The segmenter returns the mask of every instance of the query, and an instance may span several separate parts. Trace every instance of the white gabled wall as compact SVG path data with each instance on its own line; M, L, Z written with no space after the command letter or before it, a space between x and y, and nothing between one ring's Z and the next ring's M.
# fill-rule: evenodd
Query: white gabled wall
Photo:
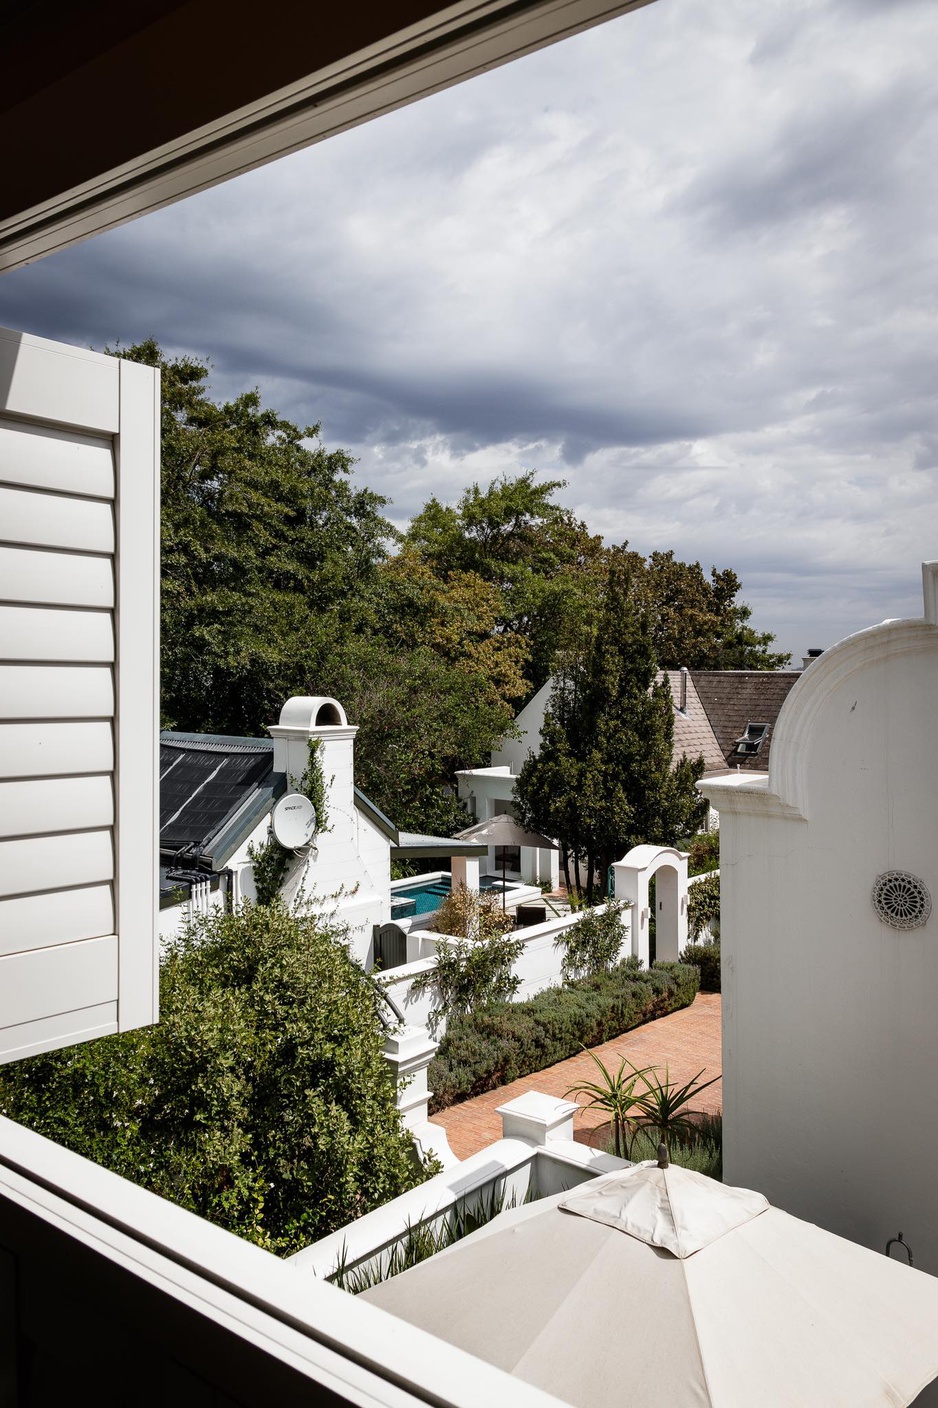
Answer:
M157 793L156 788L159 378L153 369L0 329L0 1061L152 1022L157 1016L156 924Z
M699 784L720 813L725 1167L727 1181L758 1188L784 1209L879 1250L902 1229L921 1268L938 1274L938 1203L935 1196L938 1140L933 1101L938 1068L938 771L934 709L938 691L938 631L933 619L887 622L842 641L816 660L793 688L778 719L768 775L744 774ZM925 926L902 932L883 923L871 904L874 881L889 869L909 872L925 882L935 907Z

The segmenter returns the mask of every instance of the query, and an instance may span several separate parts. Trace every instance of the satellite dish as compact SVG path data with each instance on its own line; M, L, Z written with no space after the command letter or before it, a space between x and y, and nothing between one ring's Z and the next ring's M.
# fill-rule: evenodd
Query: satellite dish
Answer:
M280 845L289 850L296 851L310 845L316 832L316 815L314 807L307 797L302 794L293 792L284 796L277 801L271 813L271 827L275 838Z

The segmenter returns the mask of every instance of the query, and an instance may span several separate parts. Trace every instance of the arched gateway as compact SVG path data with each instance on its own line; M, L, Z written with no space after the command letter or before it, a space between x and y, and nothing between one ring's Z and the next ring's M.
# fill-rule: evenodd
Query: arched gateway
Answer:
M649 887L651 879L656 876L656 958L675 962L687 942L688 854L674 848L640 845L631 849L623 859L613 865L615 897L632 905L631 951L646 967L649 962L650 909L649 902Z

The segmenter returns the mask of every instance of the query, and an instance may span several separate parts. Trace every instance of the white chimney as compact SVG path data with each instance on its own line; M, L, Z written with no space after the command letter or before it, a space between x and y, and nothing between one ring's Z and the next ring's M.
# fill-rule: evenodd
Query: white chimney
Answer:
M358 727L349 725L343 707L334 699L327 697L293 697L284 704L278 724L268 727L274 741L274 773L286 773L289 787L301 779L308 765L308 745L311 738L321 740L320 757L330 811L340 811L351 815L354 804L354 741Z
M824 653L822 649L817 648L813 648L808 650L807 654L802 657L803 661L803 669L807 669L810 664L812 663Z

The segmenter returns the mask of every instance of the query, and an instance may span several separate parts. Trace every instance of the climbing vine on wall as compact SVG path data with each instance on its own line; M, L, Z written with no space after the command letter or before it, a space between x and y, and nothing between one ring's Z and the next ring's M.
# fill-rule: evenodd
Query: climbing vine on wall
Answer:
M253 868L257 904L269 905L279 893L294 853L283 847L271 834L262 846L249 845L248 852ZM311 738L308 742L307 766L301 779L291 778L290 782L295 790L308 798L315 810L317 835L330 829L328 823L327 789L321 757L322 739Z

